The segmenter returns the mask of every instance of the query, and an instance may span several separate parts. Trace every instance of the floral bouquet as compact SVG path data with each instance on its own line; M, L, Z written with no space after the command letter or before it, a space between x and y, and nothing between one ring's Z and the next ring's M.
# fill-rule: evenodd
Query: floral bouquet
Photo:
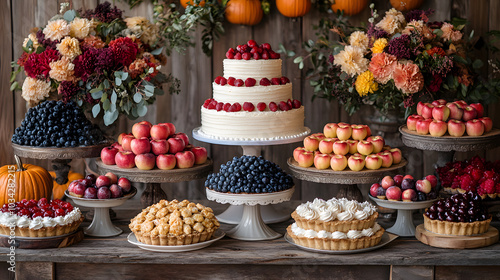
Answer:
M156 27L143 17L123 18L121 10L106 2L97 6L95 10L78 11L66 10L68 3L62 4L60 13L51 19L44 28L35 28L24 41L23 46L24 51L13 67L20 66L13 73L11 80L12 84L11 89L19 88L15 78L22 68L27 76L22 85L22 96L32 107L47 99L53 99L76 102L82 109L91 110L94 118L102 115L105 125L113 124L121 113L132 119L145 115L147 111L146 105L154 103L156 95L163 94L161 83L171 82L170 93L177 92L178 80L159 72L161 65L166 63L166 57L162 53L162 48L157 45L158 39Z
M315 90L315 95L329 99L337 98L350 115L358 110L362 104L372 105L384 115L390 110L405 111L407 115L418 99L465 99L470 102L489 102L495 99L500 86L498 80L481 81L477 71L483 64L481 60L472 60L467 54L473 48L472 37L465 38L463 31L466 21L456 19L450 22L430 22L429 17L433 11L414 10L404 14L394 9L389 10L381 20L377 22L378 14L371 4L372 16L366 29L350 27L344 22L343 26L336 25L332 30L339 35L340 41L333 45L328 45L328 37L321 38L316 42L309 41L304 48L310 52L313 68L307 72L309 77L319 74L319 78L310 81ZM304 57L297 57L294 61L304 67ZM323 55L321 61L321 50L327 50L331 55ZM343 29L355 30L346 36Z

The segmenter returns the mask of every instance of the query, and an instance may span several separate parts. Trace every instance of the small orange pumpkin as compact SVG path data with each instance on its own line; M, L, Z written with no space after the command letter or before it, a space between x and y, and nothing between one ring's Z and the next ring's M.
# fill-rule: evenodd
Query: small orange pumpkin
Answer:
M331 9L335 12L339 10L344 10L344 14L347 15L355 15L361 12L368 4L368 0L335 0L335 3L331 5Z
M16 165L7 165L0 167L0 205L7 203L9 203L9 199L13 199L15 201L20 201L24 199L30 200L31 199L39 200L41 198L45 198L50 199L52 194L53 180L49 172L42 167L30 164L22 164L21 159L15 154Z
M53 179L53 199L61 199L64 197L64 193L67 189L70 183L75 180L82 179L85 177L81 174L70 170L68 174L68 182L64 184L60 185L55 181L56 175L57 174L53 171L49 172Z
M287 17L291 17L293 18L297 17L301 17L308 13L311 7L311 0L276 0L276 5L280 13Z
M198 6L196 5L194 0L180 0L180 2L181 6L185 8L189 5ZM205 1L202 1L198 4L202 7L206 6L205 5Z
M262 20L263 14L261 3L259 0L229 0L227 4L225 12L225 17L227 21L233 24L252 25L258 24Z
M419 8L422 4L424 0L390 0L391 5L396 9L400 11L407 11Z

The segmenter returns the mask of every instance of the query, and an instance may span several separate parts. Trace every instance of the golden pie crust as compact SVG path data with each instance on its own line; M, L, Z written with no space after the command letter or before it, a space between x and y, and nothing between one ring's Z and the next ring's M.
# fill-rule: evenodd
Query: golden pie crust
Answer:
M306 230L312 229L318 232L324 230L330 232L340 231L343 232L347 232L350 230L356 230L360 231L364 229L373 227L375 223L378 216L378 212L374 212L371 216L364 220L359 220L355 219L348 221L331 221L327 222L319 220L310 220L299 216L295 210L291 215L299 227Z
M382 228L373 235L369 237L364 237L356 239L334 239L314 237L315 238L300 237L294 234L292 230L291 225L287 227L287 232L289 236L293 239L296 244L306 247L311 248L322 250L335 250L339 251L348 250L354 250L367 248L375 246L380 243L382 237L385 231L383 228Z
M79 220L75 221L72 223L64 226L58 225L54 227L43 227L39 229L31 229L27 227L26 228L18 227L15 228L15 236L22 237L53 237L68 234L73 232L77 230L79 226L84 220L83 214ZM10 227L4 225L0 225L0 234L6 235L10 235Z
M467 236L480 234L484 233L488 230L492 217L487 220L481 221L476 221L471 223L459 222L450 222L446 221L432 220L424 214L424 228L429 231L435 233L439 234L452 235Z
M185 200L181 202L174 200L171 201L163 200L156 204L149 206L131 220L129 227L136 237L139 242L150 245L170 246L185 245L193 244L210 240L214 233L220 226L211 208Z

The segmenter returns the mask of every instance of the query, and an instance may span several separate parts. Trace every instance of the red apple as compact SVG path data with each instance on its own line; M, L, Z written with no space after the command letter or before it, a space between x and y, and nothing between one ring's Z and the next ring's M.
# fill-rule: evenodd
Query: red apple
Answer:
M299 166L304 167L309 167L313 165L314 163L314 153L310 151L304 151L306 152L299 153L297 163L298 161Z
M135 156L135 164L139 170L150 170L154 168L155 167L156 159L155 155L151 153L143 153L145 154L140 154Z
M464 123L462 121L453 119L448 122L448 132L451 136L456 137L460 137L464 135L465 131L466 128Z
M346 141L348 144L349 148L349 152L350 154L354 154L357 153L357 144L360 142L356 140L348 140Z
M374 154L369 154L365 159L365 166L367 169L374 170L380 169L382 166L382 160L378 155Z
M114 165L116 164L115 159L116 154L120 151L116 148L109 146L111 147L106 147L101 150L101 159L104 164L109 165Z
M174 169L177 163L175 155L171 154L164 154L162 155L158 155L156 159L156 164L159 169L164 170L169 170Z
M314 166L318 169L326 169L330 167L330 155L328 154L316 154L314 158Z
M444 135L447 131L448 126L446 122L445 121L437 120L434 119L429 125L429 131L430 135L436 137L440 137Z
M432 117L432 112L434 107L433 105L429 103L425 103L423 108L422 109L422 114L421 114L423 118L427 119L431 119Z
M97 188L105 186L110 186L111 184L111 179L108 177L104 175L102 175L98 177L95 184Z
M185 146L184 151L190 151L195 147L191 144L189 144Z
M119 151L123 151L123 147L117 142L116 142L111 145L111 146L119 150Z
M447 101L443 99L437 99L439 100L434 100L431 104L435 106L442 105L446 105Z
M176 161L177 162L176 167L182 169L189 168L193 167L193 166L195 162L195 158L194 154L190 151L185 151L181 152L177 152L175 155Z
M318 147L319 151L324 154L329 154L333 152L333 145L335 141L332 141L334 140L330 138L326 138L322 140L321 140Z
M138 122L140 123L135 123L132 128L132 133L134 137L138 139L143 137L148 138L150 137L151 124L147 125L149 124L142 122Z
M141 138L132 140L131 144L131 148L132 152L136 155L148 153L151 151L151 144L148 138L144 137Z
M136 138L132 135L127 135L122 138L122 144L121 144L124 151L131 151L131 142Z
M299 154L304 152L306 151L304 147L298 147L296 148L295 148L293 152L293 156L294 160L298 162L298 156Z
M332 148L333 148L333 152L334 154L345 155L349 153L349 146L347 142L339 140L339 141L334 142Z
M480 136L484 134L484 126L483 122L477 119L473 119L466 122L466 129L467 135L472 136Z
M133 136L133 134L131 133L126 134L128 133L123 133L119 134L119 135L117 140L118 144L122 145L123 136L124 137L128 135Z
M431 183L431 188L436 188L438 181L436 176L434 175L428 175L424 178Z
M330 161L330 167L335 171L342 171L347 167L348 163L348 162L347 158L343 155L332 155Z
M116 176L115 174L111 172L108 172L104 175L109 178L111 182L111 184L116 184L118 180L117 174Z
M386 196L388 200L393 201L400 201L402 193L400 188L396 186L392 186L387 189L386 190Z
M189 137L184 133L180 132L175 134L171 137L176 138L181 138L184 142L186 146L189 145Z
M432 111L432 117L436 120L443 121L447 121L449 117L450 113L450 109L447 106L443 105L437 105L439 106L435 106Z
M195 158L195 164L202 164L206 162L208 156L206 148L202 147L195 147L191 149L191 152L194 154Z
M131 183L127 178L123 177L121 177L118 181L118 186L120 186L125 194L130 192L131 188Z
M365 164L365 160L363 157L359 156L351 155L348 160L348 164L349 168L353 171L360 171L364 168Z
M417 194L415 190L413 189L407 189L403 191L401 195L402 200L406 202L416 201L417 199Z
M492 130L493 125L492 120L491 118L487 117L483 117L478 119L484 124L484 133L487 133Z
M427 194L432 190L431 182L425 179L423 180L417 180L415 184L415 186L416 190L424 193Z
M179 138L175 137L177 138L169 138L167 141L169 145L169 152L173 154L183 151L185 148L185 143L183 139Z
M373 153L377 153L381 152L385 144L385 141L383 137L381 136L371 136L367 138L367 141L372 143L373 145Z
M449 117L450 119L461 120L463 116L463 109L458 105L455 103L451 102L446 104L446 106L450 109L450 113Z
M374 145L371 142L363 140L361 142L360 140L357 146L357 150L360 154L364 155L368 155L372 153L374 149Z
M466 122L470 120L475 119L477 116L477 110L474 108L470 106L466 106L464 109L464 113L462 118L464 122Z
M388 175L384 177L383 178L381 182L381 186L385 189L389 189L388 188L395 185L395 182L391 176Z
M422 114L422 109L425 105L426 104L421 101L420 100L417 104L416 111L417 109L417 114L421 116Z
M367 133L367 137L373 136L372 135L372 133L370 127L367 125L362 125L366 127Z
M175 134L176 133L176 129L174 125L175 124L169 123L160 123L157 125L163 125L168 127L169 129L169 136L171 136Z
M352 134L351 136L353 140L364 140L367 136L367 130L365 126L363 125L356 125L352 126Z
M323 131L324 135L328 138L333 138L337 137L337 132L338 124L334 123L327 123L324 127Z
M429 128L430 124L432 121L432 119L425 119L423 120L418 120L416 124L416 131L418 134L425 135L429 133Z
M117 166L121 168L131 168L135 167L135 155L133 152L129 151L124 151L122 152L118 152L115 157L115 161Z
M416 130L416 122L419 120L423 120L424 118L422 116L418 115L410 115L407 119L407 126L409 130L414 131Z
M150 130L150 134L152 139L155 140L163 139L167 139L170 134L169 127L164 125L153 125Z
M456 104L459 106L459 107L463 109L467 106L468 106L468 103L463 100L460 100L452 102Z
M339 126L337 129L337 138L340 140L348 140L350 137L351 139L352 131L352 127L349 125L343 125L339 124Z
M381 187L379 183L374 183L370 188L369 192L372 197L377 197L378 192L378 188Z
M318 150L320 141L317 137L311 136L307 136L303 141L306 151L310 151L312 152Z
M327 138L323 133L315 133L310 136L312 136L318 138L320 141Z
M86 188L87 188L84 183L80 182L76 182L70 189L68 186L68 193L73 196L81 198L82 196L83 198Z
M169 145L166 139L160 139L158 140L153 140L150 142L151 146L151 152L155 155L165 154L168 153L169 149Z
M392 166L393 162L393 157L391 152L389 151L385 151L387 152L381 152L377 154L382 160L382 167L386 168Z
M393 158L393 164L399 164L402 160L402 153L400 149L398 148L393 148L388 151L390 151Z
M479 118L482 118L484 115L484 108L482 104L480 103L473 103L469 105L469 106L473 108L477 111L477 116L475 117Z

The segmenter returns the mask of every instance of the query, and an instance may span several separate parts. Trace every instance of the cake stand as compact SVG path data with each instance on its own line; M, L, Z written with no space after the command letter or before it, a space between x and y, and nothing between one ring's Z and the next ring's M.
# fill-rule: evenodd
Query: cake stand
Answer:
M244 194L222 193L207 189L206 190L207 197L208 199L222 204L241 205L243 209L243 214L237 226L227 232L227 236L235 239L249 241L272 240L282 236L283 235L274 231L266 225L262 218L260 207L261 205L276 204L281 203L285 201L289 201L294 191L295 187L290 188L290 189L278 192L254 194Z
M94 208L94 214L92 222L90 226L84 229L84 232L86 235L98 237L108 237L115 236L120 234L124 231L113 225L110 218L109 211L110 208L119 206L125 203L129 199L135 196L138 190L134 187L132 187L131 192L124 196L119 198L103 199L91 199L81 198L75 197L70 195L67 190L65 192L66 196L72 199L74 203L80 206L85 207Z
M220 139L212 137L201 132L201 127L193 129L193 138L199 141L212 144L235 146L241 146L243 151L243 155L254 156L260 156L263 146L288 144L292 143L301 142L311 131L309 128L305 127L303 132L297 136L285 137L282 139L268 139L246 140L240 140ZM282 210L275 209L272 205L265 205L260 208L264 223L276 223L285 221L290 218L290 213L285 212ZM217 215L217 219L223 223L234 224L238 224L243 216L243 206L230 205L223 213Z
M410 202L396 201L392 201L375 198L369 195L370 199L372 200L380 206L391 209L397 209L397 217L395 223L392 227L388 228L387 231L404 237L415 236L416 228L413 222L413 210L424 209L431 206L437 199L431 200Z
M408 162L403 158L401 162L388 168L381 168L377 170L372 170L364 169L360 171L353 171L349 170L343 171L336 171L329 169L320 170L313 167L300 167L293 157L290 157L287 162L293 175L298 179L317 183L338 184L342 185L337 196L339 198L344 197L351 200L356 200L360 202L364 201L362 193L357 185L360 184L371 184L381 180L384 176L393 174L395 175L399 173L401 169L405 167Z
M43 159L47 159L51 160L52 166L56 174L55 181L59 184L66 184L68 181L68 173L71 167L69 164L72 159L99 157L102 149L108 146L112 143L107 141L97 145L90 146L68 147L61 148L53 147L41 147L25 146L12 143L14 154L22 158Z
M132 182L146 183L146 186L141 196L141 203L143 208L156 203L163 199L167 199L167 196L161 188L161 183L174 183L206 178L213 167L213 162L210 158L203 164L193 166L193 168L164 170L157 169L149 170L141 170L135 167L130 169L124 169L114 165L105 165L99 158L95 162L100 173L112 172L118 176L127 178Z
M486 150L492 149L500 146L500 129L493 128L491 131L481 136L470 136L454 137L447 135L439 137L435 137L430 135L421 135L414 131L409 130L406 125L402 125L399 129L403 143L408 147L415 148L422 150L437 151L438 153L438 160L436 163L436 167L444 166L447 163L453 161L454 154L456 151L463 152Z

